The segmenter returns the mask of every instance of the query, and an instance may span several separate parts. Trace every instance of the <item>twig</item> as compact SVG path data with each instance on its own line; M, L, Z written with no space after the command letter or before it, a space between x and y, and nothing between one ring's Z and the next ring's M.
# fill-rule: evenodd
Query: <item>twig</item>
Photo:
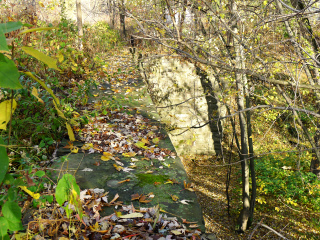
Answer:
M219 120L220 120L238 115L240 113L254 110L262 108L267 108L266 110L278 109L279 110L292 111L303 112L303 113L312 115L316 117L320 118L320 114L314 112L309 110L298 108L292 107L290 106L284 107L269 105L258 105L253 107L244 109L231 114L225 116L221 116L213 118L209 121L201 125L197 124L198 125L194 125L183 131L177 134L173 134L171 135L177 136L181 135L186 132L190 130L190 128L195 128L195 129L204 127L210 123L210 121Z
M256 225L251 234L249 235L248 240L251 240L252 237L258 228L262 223L264 219L263 217L260 222Z
M290 240L284 236L276 231L270 227L266 225L261 223L261 225L259 222L259 225L271 231L280 237L286 240Z

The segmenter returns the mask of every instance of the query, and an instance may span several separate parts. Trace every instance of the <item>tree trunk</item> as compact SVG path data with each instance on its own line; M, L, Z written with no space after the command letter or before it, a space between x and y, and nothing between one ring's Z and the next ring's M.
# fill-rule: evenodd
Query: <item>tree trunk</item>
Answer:
M182 35L183 25L185 20L186 8L187 4L187 0L184 0L182 4L183 4L182 9L181 17L180 20L179 29L179 33L180 37Z
M77 17L78 34L78 46L79 50L82 50L83 46L82 42L83 32L82 15L81 4L81 0L76 0Z
M252 131L251 118L251 112L247 110L247 129L248 137L249 153L249 157L250 171L252 188L251 192L250 207L250 214L249 221L250 226L253 221L254 210L255 206L256 196L256 187L257 189L255 170L255 159L253 149ZM246 108L250 108L251 106L250 97L250 93L248 90L248 83L246 83L245 88L246 104ZM244 61L241 62L244 64ZM245 68L245 66L242 67Z
M303 37L309 42L312 47L313 51L313 56L316 60L315 66L318 68L312 69L313 76L316 80L317 84L320 84L320 79L318 70L320 66L319 44L313 33L313 31L309 20L306 16L302 18L297 18L297 20L300 26L300 30L302 34ZM320 134L318 131L314 137L314 141L312 146L315 150L314 151L315 155L316 155L311 162L310 170L319 177L320 177L320 170L318 169L320 165L320 155L319 150ZM306 8L306 7L303 1L299 0L291 0L291 2L292 6L296 8L298 10L302 10ZM320 124L318 119L317 122L317 128L320 129ZM318 103L318 114L320 111L320 107Z
M244 116L244 113L240 113L239 116L240 127L241 151L240 158L241 162L242 178L242 194L243 208L239 217L239 231L244 232L248 227L248 223L250 215L250 187L249 178L248 151L248 133L246 124L246 120ZM238 107L238 111L242 111L245 107L244 108L243 74L236 74L235 79L236 77L236 81L238 92L238 101L237 99ZM235 43L236 61L236 65L241 64L240 55L242 52L241 46L237 43ZM240 65L236 67L241 67Z
M315 146L313 150L314 154L313 160L311 161L310 170L319 177L320 177L320 171L318 168L320 165L320 154L318 149L319 145L318 143L320 138L318 133L314 138ZM295 51L299 58L303 61L305 61L304 58L302 50L299 47L295 40L295 38L292 30L290 26L288 21L284 21L285 26L292 43L294 47ZM306 61L304 65L303 63L303 70L304 70L311 85L315 85L315 81L316 83L317 81L314 80L311 72L310 66ZM281 15L282 13L283 15L283 11L281 3L277 0L276 3L278 9ZM320 93L317 91L315 91L315 95L317 99L318 103L320 100ZM319 129L319 122L318 124L317 123ZM319 103L318 105L318 110L319 108Z
M120 27L121 27L124 38L126 38L126 33L125 18L125 10L124 1L122 0L121 4L119 10L120 8Z
M248 138L247 123L243 112L239 114L240 129L241 149L240 158L241 162L242 178L242 197L243 207L239 216L238 221L239 227L238 231L243 232L247 229L249 225L250 211L250 181L249 183L250 174L248 160ZM238 111L242 111L245 107L244 92L244 85L246 82L246 78L245 74L239 73L235 74L236 83L238 91L237 101L238 107ZM243 68L244 64L244 55L243 47L235 38L234 43L236 57L235 62L235 67L239 69ZM232 0L230 2L230 7L232 19L236 19L237 6L235 2ZM237 22L235 22L232 27L233 32L238 32Z
M115 29L113 28L115 28L115 14L116 10L115 8L115 4L114 0L110 0L110 12L109 10L110 14L110 22L111 28Z

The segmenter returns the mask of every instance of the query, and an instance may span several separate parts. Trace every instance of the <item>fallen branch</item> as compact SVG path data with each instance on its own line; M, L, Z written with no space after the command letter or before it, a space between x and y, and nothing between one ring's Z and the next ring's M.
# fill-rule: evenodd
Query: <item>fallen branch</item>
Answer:
M286 240L290 240L284 236L276 231L270 227L266 225L261 223L262 224L258 224L261 226L271 231L280 237Z
M284 236L270 227L262 223L264 219L261 219L261 220L255 227L250 235L249 234L248 240L251 240L254 234L258 228L259 226L260 228L260 226L265 228L271 231L280 237L286 240L290 240Z

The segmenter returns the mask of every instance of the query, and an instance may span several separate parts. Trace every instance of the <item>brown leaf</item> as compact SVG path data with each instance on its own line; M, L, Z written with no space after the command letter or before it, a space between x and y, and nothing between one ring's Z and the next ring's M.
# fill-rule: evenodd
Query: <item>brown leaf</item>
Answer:
M93 165L98 166L100 166L101 165L100 161L96 161Z
M190 225L189 228L196 228L200 227L196 224L192 224L194 225Z
M130 180L131 179L126 179L117 183L120 184L125 182L129 182Z
M189 222L185 219L181 218L183 222L183 223L188 224L196 224L196 222Z
M72 149L74 147L72 142L68 142L68 144L62 148Z
M148 203L152 201L153 200L146 200L146 196L144 195L142 195L139 200L139 202L144 203Z
M30 177L29 178L28 171L26 171L25 175L27 182L28 186L35 186L36 185Z
M117 193L112 201L110 201L110 204L117 200L119 197L119 195Z
M136 194L131 195L131 199L132 201L135 200L139 200L140 196L137 192Z

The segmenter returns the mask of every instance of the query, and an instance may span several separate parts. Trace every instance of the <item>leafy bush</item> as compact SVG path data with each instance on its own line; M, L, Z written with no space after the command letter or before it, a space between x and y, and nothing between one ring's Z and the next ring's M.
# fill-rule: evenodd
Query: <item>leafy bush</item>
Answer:
M281 156L280 155L274 156L267 156L256 160L257 181L258 185L258 191L263 194L271 194L277 197L281 197L289 204L293 206L302 205L311 205L314 210L320 210L320 191L319 186L320 182L315 175L307 170L309 169L311 154L307 152L308 153L302 153L300 157L301 161L299 171L297 168L299 156L293 153L288 153Z
M99 22L94 25L86 28L85 39L84 38L85 46L89 52L96 54L102 53L121 45L121 40L120 35L118 31L113 29L105 22Z

